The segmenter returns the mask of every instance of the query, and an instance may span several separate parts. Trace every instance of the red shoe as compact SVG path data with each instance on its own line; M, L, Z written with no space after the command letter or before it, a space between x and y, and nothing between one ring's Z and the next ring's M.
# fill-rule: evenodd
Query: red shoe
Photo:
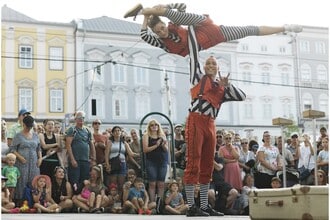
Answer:
M146 216L147 215L151 215L152 213L152 211L148 209L146 210L145 211Z
M17 213L20 213L20 208L16 207L18 208L14 208L10 210L10 213L15 213L13 214Z
M139 215L143 214L144 214L144 213L143 209L140 209L138 210L138 214L141 214Z

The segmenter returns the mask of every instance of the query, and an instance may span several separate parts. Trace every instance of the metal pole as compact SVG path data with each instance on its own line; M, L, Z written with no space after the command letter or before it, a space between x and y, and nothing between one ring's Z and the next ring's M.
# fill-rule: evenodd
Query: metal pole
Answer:
M282 164L283 168L282 166L283 172L283 187L285 188L287 185L287 178L286 171L285 160L286 162L285 153L285 148L286 150L285 146L284 133L284 127L282 124L281 128L282 144L282 150L283 166Z
M316 135L316 118L314 118L312 119L313 125L313 141L314 157L315 164L314 167L314 181L315 185L318 185L318 178L317 165L316 160L317 162L317 152Z

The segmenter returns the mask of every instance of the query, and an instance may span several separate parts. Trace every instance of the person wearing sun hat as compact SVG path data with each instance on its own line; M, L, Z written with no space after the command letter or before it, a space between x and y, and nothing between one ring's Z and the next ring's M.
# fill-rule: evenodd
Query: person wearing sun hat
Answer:
M51 181L49 176L47 175L38 175L33 178L32 183L32 192L34 203L34 207L39 211L37 212L53 213L57 212L56 213L60 212L60 208L58 204L55 203L51 196Z
M21 131L22 131L23 127L23 121L24 117L25 117L31 114L27 109L23 108L19 110L18 117L18 121L9 128L7 135L8 146L11 146L12 139L13 139L15 135Z

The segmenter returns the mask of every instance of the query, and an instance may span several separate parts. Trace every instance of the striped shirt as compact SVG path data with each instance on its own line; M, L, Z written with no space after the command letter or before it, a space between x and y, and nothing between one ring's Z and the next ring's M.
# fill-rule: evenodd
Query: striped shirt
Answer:
M179 25L196 25L200 23L206 19L205 15L201 15L190 13L185 13L186 5L182 3L176 3L174 4L169 4L164 16L171 20L174 24ZM156 35L152 33L149 32L148 29L141 29L140 35L143 40L147 43L155 47L161 48L167 52L169 52L168 48L166 46L162 40ZM169 33L169 34L168 38L178 43L181 40L179 36L172 33ZM176 10L173 9L178 9Z
M190 78L191 88L197 85L204 75L202 71L201 71L199 59L198 46L196 39L195 31L193 26L188 26L188 42L190 54ZM197 112L202 114L207 115L213 118L216 118L220 109L221 108L216 108L211 105L208 101L201 99L196 98L191 101L191 106L189 110L191 112ZM244 92L238 88L230 84L224 89L224 97L222 103L229 101L241 101L245 100L246 96ZM214 82L214 86L218 86L218 82ZM201 109L200 107L201 104Z

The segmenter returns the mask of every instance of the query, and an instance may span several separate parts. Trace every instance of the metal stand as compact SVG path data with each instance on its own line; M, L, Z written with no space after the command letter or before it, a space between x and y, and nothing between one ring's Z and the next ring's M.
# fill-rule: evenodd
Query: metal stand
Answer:
M282 167L283 171L283 187L285 188L287 185L286 167L285 164L285 143L284 132L285 126L292 125L293 123L293 121L289 119L281 118L275 118L272 120L272 124L275 125L279 125L281 128L282 146L282 153L283 163L284 163Z
M311 110L307 110L303 112L303 116L304 118L308 118L312 119L313 127L313 140L314 158L315 162L314 171L314 179L315 185L318 185L317 166L316 162L317 160L317 152L316 135L316 119L319 118L325 117L325 113L321 111Z

